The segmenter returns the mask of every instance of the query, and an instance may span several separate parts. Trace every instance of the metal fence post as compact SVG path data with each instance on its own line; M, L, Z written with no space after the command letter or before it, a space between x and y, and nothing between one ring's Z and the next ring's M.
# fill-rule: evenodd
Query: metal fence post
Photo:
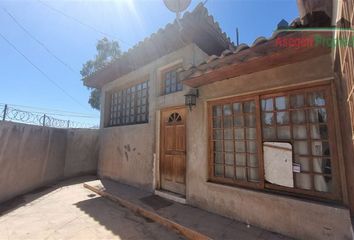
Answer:
M6 119L6 117L8 106L9 105L5 104L3 116L3 121L7 120Z
M47 114L44 114L43 121L43 127L45 127L46 115Z

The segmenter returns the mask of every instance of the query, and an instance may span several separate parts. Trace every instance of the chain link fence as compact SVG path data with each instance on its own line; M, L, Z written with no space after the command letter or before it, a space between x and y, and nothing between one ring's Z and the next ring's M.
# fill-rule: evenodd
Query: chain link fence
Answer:
M55 118L47 114L36 112L32 112L19 109L11 106L7 104L0 104L0 121L8 121L22 123L35 125L47 127L60 128L83 128L96 129L100 127L98 125L94 125L87 123L61 119Z

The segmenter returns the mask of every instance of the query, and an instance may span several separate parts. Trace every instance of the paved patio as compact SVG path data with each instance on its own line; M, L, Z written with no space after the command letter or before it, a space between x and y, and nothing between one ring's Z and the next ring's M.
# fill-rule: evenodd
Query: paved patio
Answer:
M149 220L133 214L131 211L95 194L89 190L83 187L83 182L91 180L87 178L79 178L56 185L48 188L44 188L0 205L0 239L88 239L121 239L125 240L140 239L184 239L179 235L156 223Z

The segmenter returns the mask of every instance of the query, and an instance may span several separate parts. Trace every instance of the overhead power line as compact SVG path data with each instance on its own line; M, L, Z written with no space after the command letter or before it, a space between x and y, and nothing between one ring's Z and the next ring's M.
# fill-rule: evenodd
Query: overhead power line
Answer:
M76 74L78 74L78 71L76 71L68 64L51 51L45 44L38 39L27 30L6 8L3 8L3 11L14 21L16 25L22 29L27 35L35 41L50 55L63 65L72 72Z
M74 17L69 15L62 11L56 8L55 8L41 0L38 0L42 5L52 10L53 11L58 13L65 17L74 21L79 24L96 32L106 37L117 40L122 43L129 47L131 47L134 45L127 43L127 42L112 35L108 33L102 31L93 26L90 25Z
M85 108L85 109L87 108L83 105L70 94L63 88L57 83L49 76L35 64L24 54L12 43L2 34L0 32L0 37L5 41L19 54L31 65L45 77L51 83L56 87L62 91L68 97L79 105Z

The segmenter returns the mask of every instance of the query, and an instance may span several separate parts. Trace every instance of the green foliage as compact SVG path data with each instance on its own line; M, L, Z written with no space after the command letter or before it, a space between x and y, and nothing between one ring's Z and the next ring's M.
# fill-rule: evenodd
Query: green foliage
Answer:
M83 77L83 81L85 81L85 78L93 73L106 64L110 62L115 58L118 58L121 54L119 43L115 41L109 41L106 37L97 42L96 48L97 50L97 54L93 60L89 60L84 64L80 73ZM91 88L91 93L88 103L95 109L100 110L100 97L101 93L100 89Z

